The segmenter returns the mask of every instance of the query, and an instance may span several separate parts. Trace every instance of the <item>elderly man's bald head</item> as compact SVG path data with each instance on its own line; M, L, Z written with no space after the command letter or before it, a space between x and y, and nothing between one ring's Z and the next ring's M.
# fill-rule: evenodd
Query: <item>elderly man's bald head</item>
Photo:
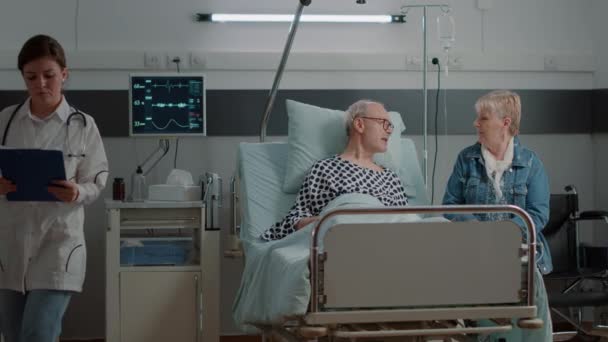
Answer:
M363 99L358 101L354 103L347 109L345 117L345 123L347 136L350 136L353 125L354 120L358 117L366 117L373 116L373 113L378 110L385 111L383 104L372 100Z

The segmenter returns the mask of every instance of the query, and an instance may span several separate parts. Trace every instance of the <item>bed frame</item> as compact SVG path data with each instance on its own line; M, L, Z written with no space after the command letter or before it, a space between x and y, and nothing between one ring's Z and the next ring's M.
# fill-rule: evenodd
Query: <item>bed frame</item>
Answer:
M515 206L428 206L415 205L406 207L351 209L338 209L324 215L312 231L310 262L311 293L308 311L304 316L286 317L283 325L251 324L261 330L265 340L272 336L289 341L301 341L313 339L332 340L386 339L413 336L435 340L442 338L464 340L476 335L507 331L513 328L513 321L522 328L534 329L543 327L543 321L537 318L537 309L534 302L534 290L536 237L534 223L525 211ZM526 224L529 240L524 242L522 229L513 222L425 222L370 224L340 224L329 227L324 223L339 215L368 215L421 214L427 216L440 216L444 214L487 213L504 212L520 216ZM477 325L480 320L492 320L496 325Z

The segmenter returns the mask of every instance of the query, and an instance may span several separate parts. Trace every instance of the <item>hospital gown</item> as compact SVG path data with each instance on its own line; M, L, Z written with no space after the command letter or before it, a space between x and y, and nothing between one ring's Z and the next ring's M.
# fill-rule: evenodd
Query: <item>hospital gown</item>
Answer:
M297 230L295 226L299 220L305 217L318 216L328 203L340 195L354 193L368 194L375 197L386 206L407 206L407 199L401 181L395 172L385 168L380 172L357 165L338 156L334 156L315 163L306 177L300 189L294 205L283 220L276 223L262 234L261 238L268 241L281 239Z

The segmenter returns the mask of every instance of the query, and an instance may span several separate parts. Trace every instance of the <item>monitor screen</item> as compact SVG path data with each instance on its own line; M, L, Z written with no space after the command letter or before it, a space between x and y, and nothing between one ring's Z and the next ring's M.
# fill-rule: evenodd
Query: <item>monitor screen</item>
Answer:
M165 73L161 74L131 74L129 92L129 123L131 136L206 136L206 100L205 95L206 91L204 75L200 74L174 73L176 74Z

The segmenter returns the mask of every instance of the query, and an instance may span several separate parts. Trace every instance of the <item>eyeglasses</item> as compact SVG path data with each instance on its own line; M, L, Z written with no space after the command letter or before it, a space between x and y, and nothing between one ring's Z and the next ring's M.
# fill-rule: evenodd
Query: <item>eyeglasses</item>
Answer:
M383 128L386 132L392 131L394 127L390 120L381 118L369 117L368 117L361 116L357 118L365 119L369 119L374 120L381 123Z

